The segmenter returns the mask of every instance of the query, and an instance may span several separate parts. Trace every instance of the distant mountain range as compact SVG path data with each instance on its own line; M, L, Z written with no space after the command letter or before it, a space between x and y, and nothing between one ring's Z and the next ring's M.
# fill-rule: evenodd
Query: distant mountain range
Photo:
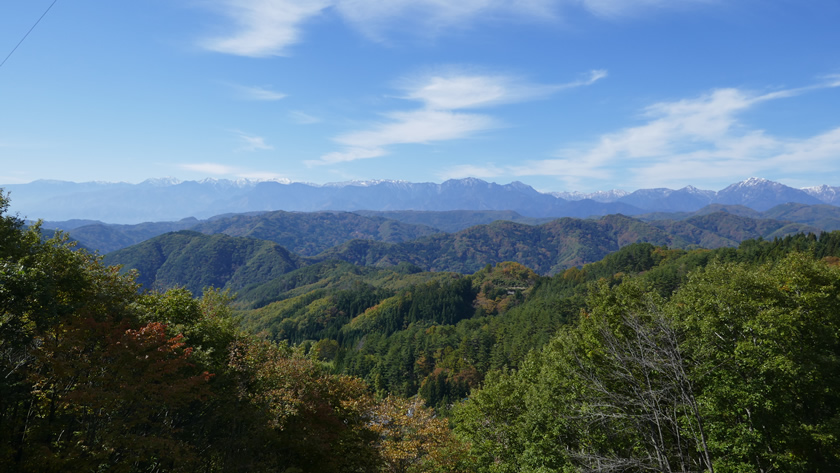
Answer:
M760 178L753 178L729 186L719 191L702 190L690 186L680 189L644 189L629 193L618 191L591 193L542 193L520 182L502 185L472 178L435 183L413 183L401 181L364 181L322 185L276 181L226 180L181 181L170 179L155 179L136 184L95 182L79 183L41 180L26 184L0 185L11 194L11 209L26 218L57 221L82 220L125 224L144 222L176 221L191 217L206 219L220 214L283 210L288 211L450 211L461 210L482 211L497 210L512 211L529 218L589 217L613 214L638 215L659 212L693 212L712 204L741 205L757 211L764 211L785 203L840 205L840 187L824 186L798 189Z

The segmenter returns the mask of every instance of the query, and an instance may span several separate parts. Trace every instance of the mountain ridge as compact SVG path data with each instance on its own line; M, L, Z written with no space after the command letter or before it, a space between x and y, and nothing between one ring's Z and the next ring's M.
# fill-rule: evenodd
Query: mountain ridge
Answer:
M183 230L164 234L105 255L104 262L109 265L122 265L125 270L135 269L139 271L138 281L147 288L163 288L183 285L195 293L208 285L236 290L255 284L261 284L301 267L331 261L342 261L361 267L386 268L411 267L424 271L472 274L485 267L509 261L521 264L540 274L549 275L597 261L629 244L644 243L681 249L733 247L747 239L784 237L795 233L818 232L813 226L769 219L756 219L720 211L678 220L644 221L624 215L608 215L596 220L565 217L537 225L498 220L489 224L477 225L452 233L433 233L410 240L393 242L371 239L347 239L315 255L305 256L279 245L276 241L306 241L304 230L296 237L283 236L272 241L247 236L247 232L238 236L221 233L207 234L191 230ZM313 241L308 249L325 246L324 241ZM328 242L340 241L329 235ZM309 239L318 240L319 235L311 235Z
M665 188L642 189L629 193L614 190L587 194L579 193L541 192L522 182L499 184L475 178L452 179L439 183L416 183L386 180L355 181L320 185L279 180L240 180L210 179L191 181L163 178L144 181L139 184L94 182L80 183L41 180L26 184L0 185L4 190L13 194L12 209L27 218L60 221L75 219L127 224L151 221L179 220L189 217L204 219L220 214L262 211L400 211L511 210L529 218L594 217L618 213L634 215L656 212L691 212L711 204L743 205L761 211L789 202L812 205L840 205L840 188L827 185L798 189L761 178L751 178L731 185L718 191L704 190L689 186L674 190Z

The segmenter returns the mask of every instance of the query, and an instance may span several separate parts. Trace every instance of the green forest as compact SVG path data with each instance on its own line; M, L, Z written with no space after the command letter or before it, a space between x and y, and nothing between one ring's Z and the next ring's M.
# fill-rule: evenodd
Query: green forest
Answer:
M381 243L386 265L367 242L354 259L328 256L352 251L352 241L316 258L296 255L275 242L182 231L123 250L132 263L120 268L81 248L60 231L54 236L8 212L8 196L0 195L0 470L15 472L540 472L840 472L840 232L794 233L707 250L696 244L673 246L661 235L618 216L595 222L561 221L545 223L536 233L523 224L497 223L450 238L432 235L410 244ZM502 241L512 261L484 262L480 241ZM604 241L596 252L576 242ZM621 242L598 231L616 232L622 227ZM447 261L446 270L435 270L431 262ZM514 262L518 255L540 264Z

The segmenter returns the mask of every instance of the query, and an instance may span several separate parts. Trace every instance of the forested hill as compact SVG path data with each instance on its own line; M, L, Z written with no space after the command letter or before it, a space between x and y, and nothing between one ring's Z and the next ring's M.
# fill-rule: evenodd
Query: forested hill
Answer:
M206 235L193 231L183 231L162 235L106 255L105 264L122 266L124 270L136 269L139 273L138 281L147 288L166 288L180 285L198 293L206 284L238 291L248 285L258 285L287 272L318 261L340 260L360 266L389 267L407 263L426 271L448 271L469 274L504 261L518 262L542 274L551 274L569 267L597 261L626 244L642 241L685 248L688 243L646 223L623 216L609 216L599 220L561 219L537 226L500 221L487 225L480 225L452 234L437 234L402 243L389 243L358 239L349 241L310 258L295 255L273 242L245 237L232 237L224 234ZM321 240L314 236L308 243L312 246L324 245ZM267 235L268 226L256 225L257 230ZM300 244L307 244L307 239L300 238ZM299 235L309 234L304 230Z
M394 243L404 242L440 232L440 230L426 225L405 223L377 216L364 216L347 212L318 212L310 213L275 211L252 215L234 215L208 220L192 227L191 229L206 234L223 233L232 236L240 236L272 241L281 245L293 252L306 256L312 256L352 239L361 239Z
M743 218L724 212L720 212L676 222L646 222L619 215L606 216L597 220L565 218L534 226L519 223L499 221L486 225L478 225L455 233L434 235L399 244L354 240L336 247L316 256L318 260L337 259L360 265L386 266L405 261L428 270L473 273L486 265L506 261L516 261L542 274L552 274L570 267L594 262L630 243L645 242L679 248L699 247L714 248L734 246L747 239L754 238L771 239L801 232L820 232L815 227L778 221Z
M840 232L820 236L795 235L771 242L752 240L743 243L738 249L724 248L717 250L670 250L647 243L631 244L597 262L565 271L550 278L539 277L530 269L515 263L502 263L494 267L488 266L467 277L451 273L414 273L407 266L403 271L357 267L343 263L321 263L296 270L260 288L244 292L246 300L254 301L251 309L241 312L242 321L251 331L264 332L273 338L299 343L329 339L340 345L333 355L341 369L365 377L385 391L411 395L419 391L437 367L443 372L442 389L466 389L458 383L473 385L490 370L519 364L528 351L545 343L560 326L576 318L584 306L589 283L599 280L619 282L626 276L641 273L653 291L666 297L681 286L689 273L713 262L757 263L774 261L794 251L802 251L819 259L840 254ZM408 367L425 356L427 367L393 371L390 363ZM427 400L436 404L442 398L426 393ZM376 354L366 365L362 359L371 354Z
M543 279L515 262L485 268L471 276L416 274L413 280L385 277L373 270L339 281L334 266L321 272L332 282L291 287L289 295L258 309L239 312L244 325L269 337L301 344L338 372L363 377L379 394L417 395L446 413L454 409L453 426L471 442L472 472L521 471L523 464L537 471L588 471L591 462L632 462L654 471L684 462L697 472L714 463L719 471L759 471L763 464L807 465L806 471L830 471L840 464L840 443L813 435L797 421L805 417L822 432L833 429L827 413L840 413L840 403L833 390L819 391L819 386L834 386L840 341L824 327L840 328L836 313L840 283L840 232L820 236L799 234L772 241L748 240L737 248L674 250L643 243L629 245L597 262ZM675 361L674 343L693 356L672 373ZM758 411L764 424L754 434L743 433ZM748 445L749 456L729 448L730 440ZM786 445L794 440L815 446L805 452ZM709 426L704 453L698 427ZM657 427L670 429L660 437L645 437ZM816 403L816 413L801 405L801 398ZM698 404L700 399L715 400L713 405ZM649 454L660 449L661 459ZM831 444L829 452L816 448ZM745 415L738 406L752 410Z
M399 243L440 232L457 232L478 225L484 225L500 220L535 225L547 223L554 219L525 217L514 211L474 210L454 210L450 211L383 211L331 212L257 212L221 215L202 221L190 218L172 222L149 222L133 225L122 225L88 221L44 222L43 228L70 231L71 237L86 248L105 254L171 231L191 229L205 233L223 233L233 236L247 236L274 241L294 252L304 255L314 255L329 248L354 239ZM709 247L735 245L744 238L769 237L800 231L829 231L840 229L840 207L828 205L811 205L788 203L761 212L739 205L711 204L695 212L660 213L633 216L663 229L676 222L719 213L726 213L751 219L777 221L754 223L755 231L740 232L745 236L732 238L725 235L717 240L713 234L697 238L697 230L689 231L687 241ZM807 225L785 229L778 222L797 223ZM724 232L738 224L728 223L720 229ZM702 230L716 232L716 228L704 226ZM781 231L770 231L765 227L774 226Z
M235 290L249 284L259 284L269 281L297 268L306 263L301 257L270 241L239 237L231 237L223 234L207 235L191 231L182 231L162 235L105 256L103 262L107 265L121 265L124 271L137 270L137 282L147 289L166 289L180 286L184 287L199 295L205 287L229 288Z
M541 274L547 275L597 261L627 244L645 242L677 248L734 246L749 238L774 238L800 232L819 231L811 226L771 220L757 220L722 212L692 217L685 220L645 222L620 215L607 216L597 220L565 218L538 225L499 221L486 225L479 225L454 233L436 233L428 227L403 224L390 220L344 213L292 214L282 212L264 216L234 216L219 220L216 227L204 226L205 231L213 229L249 236L207 235L191 230L162 235L106 255L104 263L140 271L138 281L148 288L165 288L180 285L198 293L206 284L238 291L246 286L258 285L287 272L318 261L339 260L361 266L388 267L406 263L425 271L450 271L469 275L488 265L513 260ZM275 241L286 241L309 253L335 242L344 242L310 257L304 257L278 245ZM398 243L359 239L345 240L353 235L398 240L423 233L432 235Z
M150 222L133 225L117 225L98 222L79 225L75 222L45 222L44 227L66 230L83 246L104 254L118 250L168 232L183 230L192 230L206 234L222 233L232 236L243 236L273 241L298 254L313 255L351 239L367 239L390 242L401 242L440 232L440 230L424 225L407 223L375 216L368 217L347 212L294 212L274 211L224 215L201 221L192 218L174 222Z
M538 225L555 219L553 218L540 218L526 217L512 210L461 210L439 211L419 211L415 210L393 211L382 211L360 210L353 213L366 216L377 216L413 224L426 225L450 233L459 231L473 226L487 224L500 220L533 225Z
M438 271L453 271L467 274L474 273L488 264L494 264L504 261L516 261L542 274L552 274L569 267L596 261L626 244L634 242L648 242L664 245L687 246L686 242L648 224L624 216L609 216L598 220L563 218L537 226L502 221L472 227L455 233L435 235L404 243L390 245L366 241L352 241L318 255L317 259L339 259L361 265L387 266L402 261L407 261L427 270Z

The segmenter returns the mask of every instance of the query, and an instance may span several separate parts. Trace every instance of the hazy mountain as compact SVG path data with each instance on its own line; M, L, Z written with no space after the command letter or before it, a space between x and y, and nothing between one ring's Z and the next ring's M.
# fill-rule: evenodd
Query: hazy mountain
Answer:
M253 238L275 242L296 253L306 256L312 256L347 241L355 239L371 240L396 243L408 241L440 232L440 230L425 225L405 223L399 221L378 216L367 216L346 212L315 212L309 213L277 211L251 215L234 215L205 221L192 226L192 230L207 234L223 233L232 236Z
M722 211L692 216L682 220L666 220L647 222L621 215L611 215L596 219L561 218L539 225L501 221L475 226L453 233L438 233L398 243L368 239L349 240L309 258L292 253L274 242L256 238L219 234L207 235L193 231L168 233L106 255L104 263L124 265L124 270L137 269L140 275L138 281L148 288L163 288L182 285L195 292L209 285L237 290L265 283L295 269L318 262L337 260L365 267L401 267L432 271L448 271L471 274L490 264L512 261L522 264L541 274L553 274L574 266L595 262L629 244L643 242L678 248L735 246L747 239L781 237L796 233L820 231L811 225L768 219L755 219ZM305 241L304 232L288 237L259 223L272 220L245 219L244 223L234 219L226 220L222 229L236 228L281 240ZM319 214L315 218L334 216L375 220L353 214ZM275 222L282 222L286 216L279 213Z
M490 210L513 211L530 218L587 217L620 213L628 215L656 212L692 212L713 203L742 205L760 211L790 202L810 205L838 203L839 188L826 186L801 190L763 179L752 178L718 191L703 190L689 186L682 189L641 189L629 194L620 191L586 194L542 193L520 182L502 185L472 178L433 183L413 183L401 181L364 181L319 186L310 184L281 181L222 180L180 181L168 179L148 180L138 184L89 182L37 181L32 183L0 186L12 193L12 210L27 218L60 221L83 219L115 223L133 223L147 221L176 221L189 216L205 219L217 214L283 210L288 211L397 211L412 210L419 211Z
M434 235L409 242L396 244L356 240L346 243L317 256L319 260L337 259L365 266L387 267L402 262L408 262L426 270L472 273L487 265L507 261L518 262L542 274L552 274L570 267L593 262L629 243L642 242L681 247L687 243L649 224L622 215L612 215L597 220L562 218L537 226L501 221L475 226L455 233Z
M169 222L147 222L135 225L121 224L107 224L100 222L89 224L74 226L74 223L83 221L57 222L44 222L43 228L63 230L87 249L104 254L139 243L156 236L169 232L190 229L200 222L194 218L187 218L179 221Z
M629 192L621 190L612 190L608 191L599 191L591 193L584 193L576 191L570 192L551 192L550 195L570 201L576 201L588 199L604 203L614 202L625 196L629 195Z
M614 202L604 203L589 199L584 199L579 201L569 202L563 206L559 216L564 217L586 218L602 216L614 214L635 215L645 212L642 209L626 203L620 202Z
M148 222L135 225L109 224L77 220L62 222L44 222L44 229L65 229L82 247L105 254L126 247L167 232L190 229L207 234L222 233L234 236L244 236L272 241L304 256L312 256L349 240L362 239L394 243L405 242L443 231L451 233L496 221L507 221L533 225L543 224L555 219L525 217L514 211L465 211L357 211L353 213L343 212L257 212L221 215L202 221L192 218L171 222ZM633 216L641 221L679 221L719 212L757 220L766 219L807 225L793 228L816 232L840 229L840 207L823 204L810 206L803 204L788 203L762 212L740 205L711 204L693 212L657 212ZM711 248L733 244L729 239L718 240L715 235L709 239L696 237L687 239L692 243ZM767 238L767 232L755 235Z
M701 190L692 186L688 186L678 190L672 190L663 188L639 190L617 200L640 208L661 211L689 211L701 208L713 202L716 196L716 192Z
M794 222L805 223L826 231L840 230L840 208L832 205L807 205L795 203L788 203L777 206L762 213L762 217Z
M755 219L721 211L712 213L696 215L684 220L670 220L652 221L650 224L680 238L689 243L705 248L718 248L726 246L736 246L744 240L759 238L771 239L798 233L820 233L820 229L807 224L768 219Z
M660 212L638 215L634 217L647 222L670 220L675 221L684 220L699 216L721 212L751 219L760 220L772 220L792 223L807 224L807 231L815 232L840 230L840 207L825 204L815 205L810 205L794 203L785 203L762 212L740 205L712 204L694 212Z
M500 220L535 225L545 223L553 219L548 217L540 218L525 217L515 211L507 210L462 210L440 211L419 211L413 210L389 211L361 210L353 213L365 216L378 216L396 220L401 222L427 226L439 229L445 232L456 232L477 225L487 224Z
M278 211L220 215L204 221L189 218L174 222L148 222L134 225L94 223L82 224L78 221L60 222L45 222L43 228L64 230L85 248L105 254L124 248L165 233L183 230L192 230L207 234L223 233L232 236L240 236L272 241L302 255L313 255L351 239L367 239L390 242L401 242L440 232L440 230L424 225L407 223L376 216L366 216L345 212L314 212L310 213Z
M642 242L681 248L696 247L715 248L734 246L747 239L780 237L801 232L820 232L812 225L765 219L754 219L725 212L716 212L691 217L682 221L671 220L648 222L620 215L609 215L596 220L588 219L561 218L541 225L528 225L520 223L497 221L487 225L479 225L454 233L434 235L405 243L394 244L372 241L352 240L316 256L318 260L336 259L364 266L388 267L405 261L426 270L472 273L489 263L494 264L505 261L516 261L542 274L552 274L572 266L577 266L596 261L628 244Z

